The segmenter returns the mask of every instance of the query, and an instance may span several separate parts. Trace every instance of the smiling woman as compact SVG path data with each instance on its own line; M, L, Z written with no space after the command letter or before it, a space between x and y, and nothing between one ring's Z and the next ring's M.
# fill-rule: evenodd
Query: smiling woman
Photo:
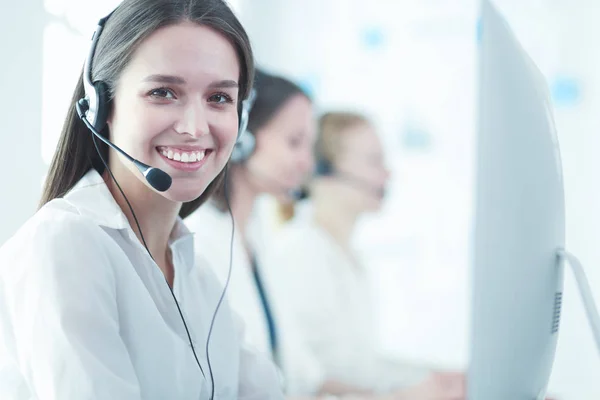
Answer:
M41 398L212 399L217 398L276 399L282 396L273 366L241 344L242 333L226 303L222 303L222 287L208 266L195 263L192 237L180 218L201 205L219 183L238 135L238 110L251 89L254 71L253 58L248 37L237 19L223 0L125 0L114 12L99 22L84 72L77 84L45 185L40 209L0 250L0 398L18 399ZM173 180L168 190L156 190L131 160L167 174Z
M174 179L171 188L161 196L176 202L190 202L199 197L220 172L229 158L237 135L238 117L237 113L239 66L236 52L228 39L211 27L188 22L161 28L153 33L139 45L135 56L125 68L115 89L114 111L107 121L111 140L141 162L164 169ZM137 190L146 190L147 183L138 172L136 166L111 155L109 159L109 166L120 183ZM209 155L193 165L181 163L181 151L187 147L187 151L209 151ZM166 147L174 152L173 160L163 157L161 150ZM139 119L130 118L132 114L140 115ZM175 153L179 155L180 160L175 159ZM204 43L200 47L194 43ZM124 173L126 168L130 173Z

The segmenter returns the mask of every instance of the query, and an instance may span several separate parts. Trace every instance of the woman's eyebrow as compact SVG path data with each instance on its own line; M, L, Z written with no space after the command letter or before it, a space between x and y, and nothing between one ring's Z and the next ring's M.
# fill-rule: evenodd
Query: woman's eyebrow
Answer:
M181 77L169 75L159 74L153 74L143 79L144 82L167 83L165 84L177 84L182 85L186 83L185 79L181 78Z
M144 82L152 82L159 83L172 84L185 85L186 81L182 77L170 75L160 74L154 74L150 75L143 79ZM238 88L239 84L234 80L219 80L211 83L209 87L213 89L216 88Z
M238 82L237 82L233 80L219 80L221 81L216 81L211 83L209 86L211 88L238 88L239 86Z

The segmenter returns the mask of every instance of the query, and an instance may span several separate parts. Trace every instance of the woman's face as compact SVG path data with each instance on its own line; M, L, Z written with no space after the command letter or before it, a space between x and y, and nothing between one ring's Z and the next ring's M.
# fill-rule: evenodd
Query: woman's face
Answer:
M290 190L298 188L305 180L312 170L314 162L313 155L313 150L316 128L313 113L312 103L302 94L297 94L288 99L266 125L254 133L256 137L256 149L246 164L249 173L248 178L259 191L268 193L285 198Z
M117 82L112 112L108 122L111 140L135 158L151 166L162 169L172 177L172 187L160 195L175 202L191 201L199 196L224 167L229 158L237 136L238 124L237 103L240 68L235 49L225 37L208 27L190 23L183 23L162 28L153 33L140 44ZM110 162L113 172L131 186L140 188L139 181L149 187L145 179L133 164L112 152Z
M351 203L351 207L360 212L365 211L375 211L380 209L389 176L389 172L385 165L383 148L374 127L366 123L362 123L349 128L346 132L341 132L341 148L335 161L335 169L338 174L335 180L340 192L339 198Z

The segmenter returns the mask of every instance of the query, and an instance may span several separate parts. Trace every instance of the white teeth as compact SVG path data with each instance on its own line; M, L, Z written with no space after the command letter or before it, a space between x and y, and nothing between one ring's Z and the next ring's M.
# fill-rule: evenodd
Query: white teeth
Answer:
M189 152L179 152L175 150L165 148L159 151L164 156L172 160L178 161L184 163L189 163L198 162L204 159L206 152L205 150L201 151Z

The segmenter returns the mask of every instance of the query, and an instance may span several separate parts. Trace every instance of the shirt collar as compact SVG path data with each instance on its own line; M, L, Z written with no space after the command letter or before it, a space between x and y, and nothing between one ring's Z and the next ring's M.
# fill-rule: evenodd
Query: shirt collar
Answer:
M100 225L112 229L125 229L130 228L128 221L121 209L110 192L103 178L96 170L92 168L86 173L64 197L64 200L77 209L80 214L93 220Z
M178 254L182 256L184 260L184 264L190 268L194 265L195 255L193 235L180 217L177 217L175 225L171 234L169 243L173 255Z
M110 192L103 178L94 168L87 172L69 192L63 199L78 210L80 214L91 219L100 225L110 229L123 230L129 230L131 238L137 240L125 215ZM181 253L186 260L194 260L193 235L185 225L180 217L177 217L175 225L171 233L169 243L173 252Z

